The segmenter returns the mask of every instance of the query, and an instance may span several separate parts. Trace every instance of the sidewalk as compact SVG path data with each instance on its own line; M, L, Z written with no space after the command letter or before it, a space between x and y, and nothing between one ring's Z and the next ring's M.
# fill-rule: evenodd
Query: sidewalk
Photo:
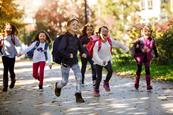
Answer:
M153 82L153 90L150 92L146 91L145 81L142 80L140 86L139 91L134 90L133 85L133 80L129 78L125 78L117 77L115 74L113 75L110 83L111 87L111 92L109 93L105 92L103 88L101 82L101 96L96 98L92 96L92 85L91 76L90 72L87 72L86 77L86 84L83 89L83 96L86 102L82 104L77 104L75 101L75 95L74 97L75 89L75 82L73 73L71 70L70 76L70 80L67 86L63 87L62 94L59 98L54 95L54 85L56 81L61 79L61 75L59 66L53 66L53 69L50 70L48 67L46 67L44 83L44 91L40 92L38 89L38 82L32 78L32 67L31 69L32 63L29 61L20 61L16 63L16 68L15 70L17 78L16 87L12 90L10 90L6 93L1 92L2 88L2 73L3 69L2 67L2 63L0 63L0 115L173 115L173 83L157 82ZM103 74L103 79L105 78Z

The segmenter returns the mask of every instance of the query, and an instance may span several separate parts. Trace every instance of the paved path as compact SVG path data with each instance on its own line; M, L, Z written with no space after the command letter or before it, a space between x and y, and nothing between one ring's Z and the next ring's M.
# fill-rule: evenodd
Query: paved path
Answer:
M86 77L86 84L83 89L83 96L86 102L82 104L76 104L74 95L75 91L75 82L74 77L72 71L70 74L70 81L67 86L63 88L61 97L56 97L54 94L54 82L61 79L59 66L54 66L51 70L46 66L44 85L44 91L40 92L38 89L38 82L31 77L32 69L31 70L32 63L29 61L24 61L20 62L17 62L15 72L16 70L17 81L16 86L13 90L9 90L7 93L3 93L0 91L0 111L0 115L173 115L173 83L158 82L154 82L153 85L154 88L151 93L146 91L145 81L141 81L140 87L139 91L134 90L133 85L133 80L130 78L124 78L118 77L114 74L110 82L111 86L111 93L105 92L101 85L101 97L96 97L98 98L92 96L92 89L91 76L90 72L87 72ZM2 63L0 63L0 90L2 89Z

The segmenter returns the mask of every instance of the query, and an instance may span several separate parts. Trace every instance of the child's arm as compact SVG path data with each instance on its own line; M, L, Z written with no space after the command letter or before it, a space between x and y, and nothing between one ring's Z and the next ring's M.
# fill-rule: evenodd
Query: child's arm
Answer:
M21 52L23 53L21 54L25 54L29 51L34 48L37 42L36 40L35 42L34 42Z
M124 50L126 52L130 51L129 50L129 48L120 42L116 40L111 39L112 43L112 47L116 48L120 48Z
M14 36L15 44L18 55L19 54L22 52L22 47L18 37L16 36Z

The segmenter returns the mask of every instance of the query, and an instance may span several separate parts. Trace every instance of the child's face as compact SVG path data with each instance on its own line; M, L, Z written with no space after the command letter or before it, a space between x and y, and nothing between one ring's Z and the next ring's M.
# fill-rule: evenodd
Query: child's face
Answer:
M40 33L39 36L39 40L42 44L43 43L46 41L46 34L44 33Z
M143 31L143 35L147 37L150 37L151 35L151 30L149 29L144 28Z
M86 30L87 35L90 36L92 35L94 30L93 31L93 27L89 26L88 26Z
M103 40L106 40L107 36L108 38L108 33L109 31L105 28L101 28L101 32L100 35Z
M10 24L8 24L5 26L5 30L4 30L8 35L11 34L12 30L12 28Z
M69 26L69 29L70 31L75 33L78 32L79 26L79 25L78 21L75 20L71 22Z

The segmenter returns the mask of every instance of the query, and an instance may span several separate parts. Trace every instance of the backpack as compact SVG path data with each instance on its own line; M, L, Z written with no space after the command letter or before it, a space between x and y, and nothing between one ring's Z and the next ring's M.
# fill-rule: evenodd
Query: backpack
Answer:
M130 52L133 58L136 54L143 54L142 49L143 43L139 40L135 42L134 42L131 48L130 47Z
M88 54L92 59L93 55L93 49L96 42L98 41L98 50L99 52L101 48L101 44L102 40L98 38L100 37L98 36L95 35L91 36L90 40L86 46L87 52L88 50ZM108 37L107 39L111 47L110 51L111 51L112 54L112 42L110 38Z
M29 51L26 53L27 57L30 59L34 58L33 57L34 51L36 50L40 43L41 42L37 41L34 47L35 48L33 48ZM46 60L47 60L47 53L48 43L46 43L44 48L44 52Z
M60 52L60 45L61 41L64 36L65 35L60 35L60 36L55 38L53 45L52 55L53 59L53 63L54 62L58 64L61 64L63 57L61 53Z
M4 40L3 36L0 36L0 52L3 56L2 49L4 44ZM15 39L14 35L11 35L11 40L14 45L15 45Z

